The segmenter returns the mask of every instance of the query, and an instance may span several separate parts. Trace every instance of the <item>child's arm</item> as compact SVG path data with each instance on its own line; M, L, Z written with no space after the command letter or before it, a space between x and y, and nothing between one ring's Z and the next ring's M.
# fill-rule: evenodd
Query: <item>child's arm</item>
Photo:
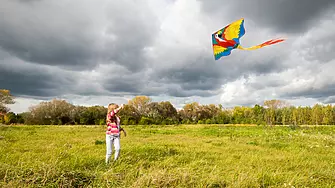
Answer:
M111 123L111 114L107 114L106 119L106 123L108 123L106 124Z
M114 110L114 113L118 113L120 109L121 110L124 106L124 105L123 103L120 107Z
M126 131L122 128L120 128L120 131L123 131L125 136L126 136Z

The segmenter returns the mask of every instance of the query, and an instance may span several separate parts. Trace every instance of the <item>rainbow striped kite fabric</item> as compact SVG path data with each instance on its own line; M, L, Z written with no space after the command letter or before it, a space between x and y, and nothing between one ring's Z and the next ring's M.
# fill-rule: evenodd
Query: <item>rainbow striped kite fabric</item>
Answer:
M284 41L284 39L275 39L269 40L261 44L254 46L246 48L242 47L240 44L240 39L245 33L244 23L244 19L242 18L230 24L216 32L212 34L212 39L213 51L215 59L216 60L220 59L221 57L230 55L232 50L238 48L236 49L247 50L253 50L257 49Z

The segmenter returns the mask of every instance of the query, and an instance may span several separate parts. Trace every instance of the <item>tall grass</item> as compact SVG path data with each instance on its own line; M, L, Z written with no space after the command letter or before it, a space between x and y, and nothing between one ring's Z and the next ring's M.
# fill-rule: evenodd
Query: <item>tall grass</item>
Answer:
M276 127L242 126L200 125L182 125L178 126L126 126L127 137L121 136L121 155L118 161L105 166L105 141L104 128L100 126L0 126L0 186L5 187L335 187L335 127Z

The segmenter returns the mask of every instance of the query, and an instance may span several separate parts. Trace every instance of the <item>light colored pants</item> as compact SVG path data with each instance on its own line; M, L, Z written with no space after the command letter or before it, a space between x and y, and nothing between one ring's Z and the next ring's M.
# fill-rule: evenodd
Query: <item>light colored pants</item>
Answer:
M118 159L120 151L120 137L118 136L110 135L106 134L106 163L108 163L110 158L112 154L112 146L114 143L115 152L114 161L116 161Z

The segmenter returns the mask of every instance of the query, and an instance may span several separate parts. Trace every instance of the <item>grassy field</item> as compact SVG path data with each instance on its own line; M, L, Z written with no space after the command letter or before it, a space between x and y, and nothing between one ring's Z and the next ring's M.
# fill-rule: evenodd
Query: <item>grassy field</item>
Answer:
M168 187L324 187L335 187L335 127L272 127L250 126L186 125L178 126L126 126L127 137L121 136L121 155L118 161L109 165L105 165L105 142L104 127L98 126L0 126L0 187L7 187Z

